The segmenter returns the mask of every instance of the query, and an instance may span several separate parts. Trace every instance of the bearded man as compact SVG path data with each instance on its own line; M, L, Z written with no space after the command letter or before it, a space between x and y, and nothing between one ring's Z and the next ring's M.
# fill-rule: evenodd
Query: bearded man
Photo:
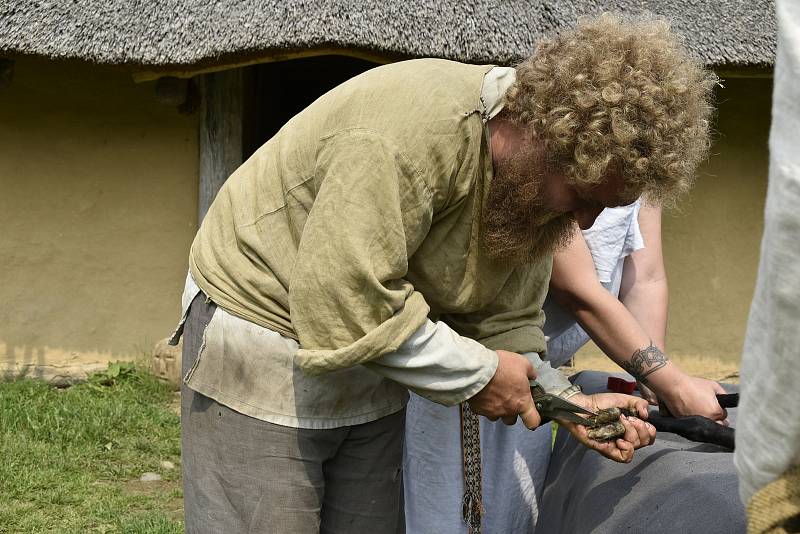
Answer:
M708 123L712 109L708 98L717 78L691 59L666 22L647 17L633 20L606 15L580 21L576 29L542 41L533 55L515 69L495 67L486 74L483 99L493 111L488 123L496 171L488 199L485 221L486 245L491 255L536 260L549 257L565 240L575 220L581 229L588 229L603 208L632 203L641 192L650 204L669 203L691 186L696 165L705 155L709 146ZM553 438L549 426L531 434L523 425L478 424L468 411L445 407L413 394L407 409L404 461L406 524L408 533L449 532L534 532ZM619 397L598 395L588 400L537 354L527 353L547 390L585 406L609 406L623 401ZM667 366L667 356L650 341L627 353L624 367L641 380ZM619 443L616 448L588 441L579 426L559 421L583 443L617 461L630 462L632 451L627 443ZM507 128L520 128L514 139L526 139L505 161L497 161L494 138ZM693 393L717 405L712 387L695 385ZM605 333L617 336L613 328ZM679 386L667 384L665 390Z
M684 53L663 24L630 26L609 18L581 26L569 36L545 43L509 82L509 69L431 59L402 62L375 68L331 90L291 120L228 179L211 207L192 245L182 321L173 339L184 333L184 377L182 401L184 492L187 532L394 532L403 530L401 463L405 404L410 390L433 402L453 406L467 400L474 413L513 424L519 416L529 429L541 423L528 386L535 376L551 391L588 406L629 406L646 418L646 401L625 396L583 397L536 357L547 349L541 328L553 250L567 239L574 221L587 228L604 207L625 204L641 195L667 200L686 188L707 147L710 76ZM623 438L611 443L588 442L582 427L575 430L588 445L619 461L630 461L634 449L651 443L656 431L645 422L632 417ZM629 47L647 39L675 45L669 51Z

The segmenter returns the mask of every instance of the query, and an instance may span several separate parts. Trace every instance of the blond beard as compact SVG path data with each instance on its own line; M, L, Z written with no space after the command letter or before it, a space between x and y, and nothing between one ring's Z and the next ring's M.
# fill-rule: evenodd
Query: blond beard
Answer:
M532 263L549 257L569 243L574 232L575 222L571 213L558 214L547 209L543 204L541 188L544 177L544 172L531 172L532 169L546 169L546 164L540 154L532 149L517 154L502 165L498 165L483 212L483 238L485 250L491 259L516 263Z

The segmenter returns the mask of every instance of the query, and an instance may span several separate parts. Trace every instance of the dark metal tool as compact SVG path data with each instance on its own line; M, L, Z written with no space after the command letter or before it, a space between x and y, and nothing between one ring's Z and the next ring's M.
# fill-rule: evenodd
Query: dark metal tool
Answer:
M717 394L716 397L721 408L732 408L738 406L739 398L739 393L732 393L730 394ZM659 412L661 416L670 417L672 415L665 403L659 400Z
M663 402L659 401L659 411L651 410L649 420L659 432L670 432L681 436L692 441L715 444L734 451L735 444L735 429L722 425L703 416L674 417ZM722 408L733 408L738 406L739 398L738 392L730 394L717 394L716 397L719 404Z
M553 420L567 421L584 425L592 424L586 419L578 414L597 416L595 412L591 411L569 401L554 395L546 393L543 387L536 380L530 380L530 386L531 392L536 408L540 415L543 423Z
M738 407L739 399L739 393L732 393L730 394L717 394L716 397L719 403L722 408L727 408Z

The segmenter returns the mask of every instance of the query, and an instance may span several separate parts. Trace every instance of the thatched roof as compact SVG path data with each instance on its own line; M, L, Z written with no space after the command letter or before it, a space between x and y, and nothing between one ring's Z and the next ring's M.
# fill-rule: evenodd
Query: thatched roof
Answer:
M0 3L0 55L31 54L54 58L77 58L105 64L128 64L155 70L210 67L287 56L297 53L352 51L385 58L433 56L473 62L513 63L529 54L537 37L573 23L579 15L611 11L637 13L643 9L667 17L686 38L690 48L710 66L739 67L771 67L777 42L773 0L469 0L405 0L376 2L334 0L5 0Z

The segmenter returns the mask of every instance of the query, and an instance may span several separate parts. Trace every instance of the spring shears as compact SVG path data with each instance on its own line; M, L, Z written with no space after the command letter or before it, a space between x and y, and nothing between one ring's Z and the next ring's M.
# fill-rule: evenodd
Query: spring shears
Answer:
M583 425L591 425L592 423L578 414L597 416L595 412L584 408L576 404L552 394L546 393L543 387L535 380L530 380L530 387L535 406L542 419L542 424L551 420L572 422Z

